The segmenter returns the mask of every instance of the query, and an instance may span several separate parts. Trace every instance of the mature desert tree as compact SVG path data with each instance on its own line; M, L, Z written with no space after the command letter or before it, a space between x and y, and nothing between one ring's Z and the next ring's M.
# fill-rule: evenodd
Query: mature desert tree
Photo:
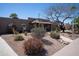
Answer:
M78 14L77 10L78 12L78 8L75 6L65 6L67 7L63 6L56 6L54 7L52 6L48 8L48 10L47 8L45 12L46 18L47 18L54 21L60 22L62 24L61 29L62 31L63 29L63 33L65 29L63 25L64 25L65 20L73 19L79 15L76 14Z
M18 19L18 15L16 13L12 13L11 15L10 13L10 17L14 19Z

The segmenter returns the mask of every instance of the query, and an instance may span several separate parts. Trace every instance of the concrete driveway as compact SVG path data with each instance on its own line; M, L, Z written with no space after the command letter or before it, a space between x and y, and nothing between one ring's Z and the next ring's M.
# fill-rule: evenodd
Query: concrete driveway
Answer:
M0 56L17 56L17 55L12 49L5 41L5 40L0 37Z

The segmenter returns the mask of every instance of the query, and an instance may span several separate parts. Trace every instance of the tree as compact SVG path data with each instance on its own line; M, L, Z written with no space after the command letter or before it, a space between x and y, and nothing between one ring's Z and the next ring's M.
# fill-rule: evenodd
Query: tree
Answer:
M78 17L74 19L74 23L78 25L79 25L79 17Z
M18 19L18 15L15 13L13 13L9 16L14 19Z
M18 15L16 13L12 13L11 15L10 13L10 17L13 19L18 19ZM12 30L14 34L18 33L16 30L16 25L14 25L14 21L13 20L12 29Z
M72 23L74 23L74 30L78 32L76 33L79 33L79 16L73 20Z
M61 24L60 29L63 30L63 33L65 29L64 24L65 20L69 19L73 19L79 15L76 14L78 14L77 10L78 12L78 8L75 6L65 6L67 7L63 6L56 6L54 7L52 6L48 8L45 13L47 19L53 20L54 22L58 22L58 26L60 24L60 26ZM62 18L62 22L61 20ZM60 22L61 23L59 23L59 22Z

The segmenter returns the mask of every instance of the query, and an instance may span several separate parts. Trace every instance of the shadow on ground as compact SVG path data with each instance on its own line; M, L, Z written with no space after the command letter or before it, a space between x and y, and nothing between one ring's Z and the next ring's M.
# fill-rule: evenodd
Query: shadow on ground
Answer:
M53 43L51 41L44 39L42 39L42 42L46 45L52 45Z
M41 49L43 50L41 51L36 54L28 54L28 56L47 56L47 51L45 49ZM27 54L26 53L26 55L27 55Z

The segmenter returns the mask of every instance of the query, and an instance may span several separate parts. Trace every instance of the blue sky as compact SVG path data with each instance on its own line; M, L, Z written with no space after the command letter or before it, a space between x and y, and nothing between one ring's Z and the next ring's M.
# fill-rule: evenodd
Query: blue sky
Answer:
M61 5L65 6L74 5L79 6L79 4L57 4L53 3L55 4L51 3L24 3L26 4L22 3L0 3L0 17L10 17L8 16L12 13L16 13L17 14L19 18L21 18L25 19L29 17L38 17L39 12L41 15L40 17L44 17L43 16L42 14L44 10L50 6L60 6L58 5L63 6Z
M28 17L38 17L38 14L44 10L46 8L52 4L36 4L32 3L28 3L26 4L0 4L0 16L6 17L10 17L8 16L12 13L14 13L18 14L19 19L20 18L24 18L24 19Z

